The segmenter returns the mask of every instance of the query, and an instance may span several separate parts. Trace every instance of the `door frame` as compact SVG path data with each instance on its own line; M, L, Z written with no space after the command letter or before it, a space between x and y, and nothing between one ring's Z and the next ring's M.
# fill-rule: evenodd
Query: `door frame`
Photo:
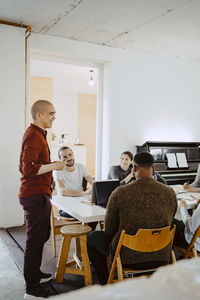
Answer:
M27 77L27 95L28 99L27 104L25 108L26 112L25 111L26 117L26 122L25 126L27 127L30 122L30 113L29 115L30 107L30 76L31 78L30 69L30 63L31 59L53 62L57 62L65 64L76 65L83 67L88 67L97 69L98 73L98 79L96 83L97 85L97 100L96 123L96 153L95 158L96 156L95 163L95 179L97 180L101 179L102 171L101 172L102 158L102 137L103 131L102 133L103 117L103 75L104 63L100 64L89 60L85 60L70 58L61 57L56 55L52 55L42 52L41 53L32 51L30 53L28 65Z

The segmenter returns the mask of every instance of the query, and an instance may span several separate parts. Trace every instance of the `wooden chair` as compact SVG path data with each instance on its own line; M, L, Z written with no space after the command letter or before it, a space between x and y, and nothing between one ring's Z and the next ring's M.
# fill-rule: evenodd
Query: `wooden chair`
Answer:
M194 245L196 241L197 237L200 237L200 225L196 230L191 241L189 245L186 249L181 247L175 246L180 252L184 254L184 256L183 258L187 259L185 258L197 257L198 255L196 250L194 246Z
M109 276L108 283L111 283L115 281L119 281L123 280L125 276L127 277L129 273L134 274L140 274L155 271L155 269L145 270L136 270L128 268L124 268L121 262L120 253L122 246L126 247L133 250L143 252L153 252L158 251L164 248L171 243L171 255L172 263L176 262L174 251L173 253L172 247L175 231L176 226L175 225L171 231L170 226L162 228L152 229L139 229L135 235L129 235L125 233L125 230L122 231L118 244L113 261ZM114 275L116 267L117 267L118 280L114 280Z
M52 238L53 252L54 256L56 256L56 235L60 235L61 233L60 229L62 226L76 224L81 224L81 222L73 218L69 218L61 217L59 214L59 213L55 207L56 206L52 206L51 217L51 234Z

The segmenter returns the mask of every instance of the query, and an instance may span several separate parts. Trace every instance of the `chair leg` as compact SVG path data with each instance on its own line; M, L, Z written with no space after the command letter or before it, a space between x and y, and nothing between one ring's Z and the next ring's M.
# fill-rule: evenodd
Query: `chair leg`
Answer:
M83 265L83 269L85 284L85 286L92 285L92 280L90 264L87 252L87 235L83 235L81 236L80 237L80 242L81 254Z
M102 221L98 221L99 225L101 231L103 231L104 226L104 222Z
M64 235L63 237L61 246L58 260L57 265L56 275L55 278L58 283L62 283L65 271L67 259L71 241L71 236L67 235Z
M198 255L196 250L194 246L192 249L192 251L193 257L197 257Z
M185 252L184 258L188 258L193 257L193 248L195 247L190 247L190 245L187 249L186 254ZM195 253L195 252L194 251L194 253Z
M176 262L176 259L175 254L173 250L171 250L171 254L172 264Z
M121 260L120 256L118 256L117 259L117 268L118 280L121 281L123 280L123 274Z
M111 269L109 274L108 283L112 283L114 278L114 274L116 267L117 262L117 258L119 254L121 249L122 243L121 241L123 240L125 233L125 231L123 230L120 237L117 248L115 254L112 265Z
M117 262L115 258L112 263L111 269L109 274L108 283L108 284L113 282L114 276L115 271Z

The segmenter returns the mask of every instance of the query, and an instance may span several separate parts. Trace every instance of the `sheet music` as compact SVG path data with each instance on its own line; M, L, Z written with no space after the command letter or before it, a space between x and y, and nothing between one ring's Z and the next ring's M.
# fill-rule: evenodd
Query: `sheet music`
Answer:
M175 153L168 153L166 154L168 162L169 163L167 163L169 168L178 168L176 158Z
M176 153L176 154L178 165L180 168L188 168L188 165L187 160L185 154L186 153Z

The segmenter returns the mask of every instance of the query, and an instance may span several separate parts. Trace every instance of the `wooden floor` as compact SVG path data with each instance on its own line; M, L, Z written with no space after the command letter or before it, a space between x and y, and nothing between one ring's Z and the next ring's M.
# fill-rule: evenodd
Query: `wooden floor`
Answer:
M23 273L23 257L25 245L25 226L17 227L10 228L6 231L7 230L1 230L0 237L6 245L10 252L15 262L22 273ZM53 283L54 286L59 293L63 293L78 289L84 287L84 280L82 276L69 274L65 274L63 283L61 284L54 282ZM44 272L50 272L54 275L58 257L53 257L52 245L51 238L50 240L46 242L43 253L43 257L41 269ZM57 242L57 253L59 253L59 248L61 240L61 236L56 236ZM74 251L73 244L70 250L69 256L71 259ZM93 271L93 283L96 283L96 279Z

